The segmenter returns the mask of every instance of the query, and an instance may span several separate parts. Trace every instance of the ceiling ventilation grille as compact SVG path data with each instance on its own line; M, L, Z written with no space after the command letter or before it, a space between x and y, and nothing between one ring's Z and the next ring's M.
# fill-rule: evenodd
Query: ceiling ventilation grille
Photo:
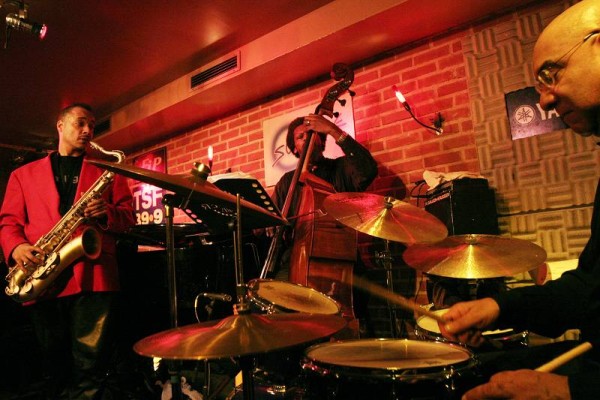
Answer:
M219 62L213 66L191 76L191 89L196 89L210 81L229 75L240 70L239 55L237 52L235 55L229 56L223 61Z
M109 117L105 120L97 122L94 128L94 136L98 136L111 130L111 121Z

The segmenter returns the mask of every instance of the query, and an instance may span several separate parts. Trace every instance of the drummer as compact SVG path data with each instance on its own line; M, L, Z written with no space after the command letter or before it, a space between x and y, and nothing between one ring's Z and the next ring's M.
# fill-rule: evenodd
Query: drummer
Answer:
M375 178L378 171L376 162L366 148L332 122L320 115L311 114L304 117L296 118L289 124L286 139L287 148L299 159L309 131L319 133L314 136L316 140L313 153L307 157L309 164L308 170L318 177L332 184L336 192L360 192L365 191ZM289 281L289 260L293 242L293 229L284 234L283 248L280 260L271 277L285 281ZM295 170L284 173L275 187L272 199L281 210L284 206ZM324 153L327 136L331 136L342 150L345 155L336 159L325 158ZM297 214L300 190L297 186L288 216L293 216ZM358 293L355 293L355 310L360 319L360 303L366 303L356 298Z
M500 293L492 297L454 304L445 315L447 322L440 327L445 337L472 345L479 345L482 341L481 330L505 326L527 329L546 336L556 337L568 329L580 329L582 340L597 341L600 337L600 221L600 191L597 189L591 228L591 237L580 256L577 268L542 286L524 287ZM584 0L566 10L550 23L541 34L534 48L533 65L537 89L540 94L540 104L544 110L556 110L567 125L582 136L600 136L600 0ZM530 348L505 356L498 354L494 361L482 360L484 370L492 375L489 382L468 391L462 399L600 399L600 352L595 349L575 359L553 373L538 372L532 370L552 359L569 346L565 341L554 344Z

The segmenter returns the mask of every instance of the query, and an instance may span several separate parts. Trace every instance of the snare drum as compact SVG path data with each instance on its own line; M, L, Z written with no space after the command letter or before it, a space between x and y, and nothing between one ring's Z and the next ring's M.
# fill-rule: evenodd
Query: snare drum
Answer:
M500 330L486 331L482 332L482 336L489 341L494 349L500 348L505 349L527 347L529 338L528 331L520 332L516 332L512 329L504 329ZM423 315L417 319L416 323L415 332L416 336L421 339L448 342L448 339L444 338L439 328L438 322L429 316ZM440 316L448 310L446 309L431 311Z
M339 314L341 309L339 304L330 297L314 289L297 284L281 281L266 279L254 279L249 282L248 286L250 303L257 307L261 312L265 312L269 314L278 313L301 312L306 313L327 314L332 315Z
M365 399L369 398L381 400L392 399L424 399L458 399L468 389L476 385L478 363L474 355L465 347L455 344L402 339L364 339L358 340L335 342L315 345L305 351L305 361L302 366L305 378L307 393L310 399Z

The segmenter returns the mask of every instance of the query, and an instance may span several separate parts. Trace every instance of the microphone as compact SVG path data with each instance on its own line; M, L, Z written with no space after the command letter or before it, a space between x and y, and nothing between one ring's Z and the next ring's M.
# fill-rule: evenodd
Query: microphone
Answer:
M219 300L224 302L228 302L232 301L232 297L231 296L227 294L213 293L201 293L201 296L208 298L212 300Z

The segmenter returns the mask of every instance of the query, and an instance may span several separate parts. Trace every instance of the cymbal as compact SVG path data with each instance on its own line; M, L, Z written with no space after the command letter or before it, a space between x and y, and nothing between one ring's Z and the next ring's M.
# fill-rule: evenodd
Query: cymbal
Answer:
M418 270L429 274L452 278L477 279L504 277L508 277L537 268L545 262L547 256L545 250L539 246L529 241L490 235L469 234L463 235L450 236L440 242L431 244L416 244L407 248L403 255L405 262L410 266Z
M201 180L196 181L182 177L145 169L130 165L98 160L86 160L91 164L136 180L150 184L170 191L180 196L186 207L193 210L212 231L218 229L225 230L229 221L236 213L236 196L221 190L210 182ZM286 224L287 222L276 212L271 212L251 202L241 199L240 203L242 208L242 224L243 228L253 229Z
M214 359L263 353L312 341L332 335L346 326L346 322L341 316L321 314L289 313L267 315L257 314L244 314L234 315L221 320L195 324L169 330L149 336L135 343L134 351L143 356L171 359L186 360Z
M405 202L393 198L367 193L345 192L330 195L324 200L323 204L327 212L341 223L363 233L380 238L409 244L416 243L428 243L440 241L448 235L447 227L433 215L422 209Z

